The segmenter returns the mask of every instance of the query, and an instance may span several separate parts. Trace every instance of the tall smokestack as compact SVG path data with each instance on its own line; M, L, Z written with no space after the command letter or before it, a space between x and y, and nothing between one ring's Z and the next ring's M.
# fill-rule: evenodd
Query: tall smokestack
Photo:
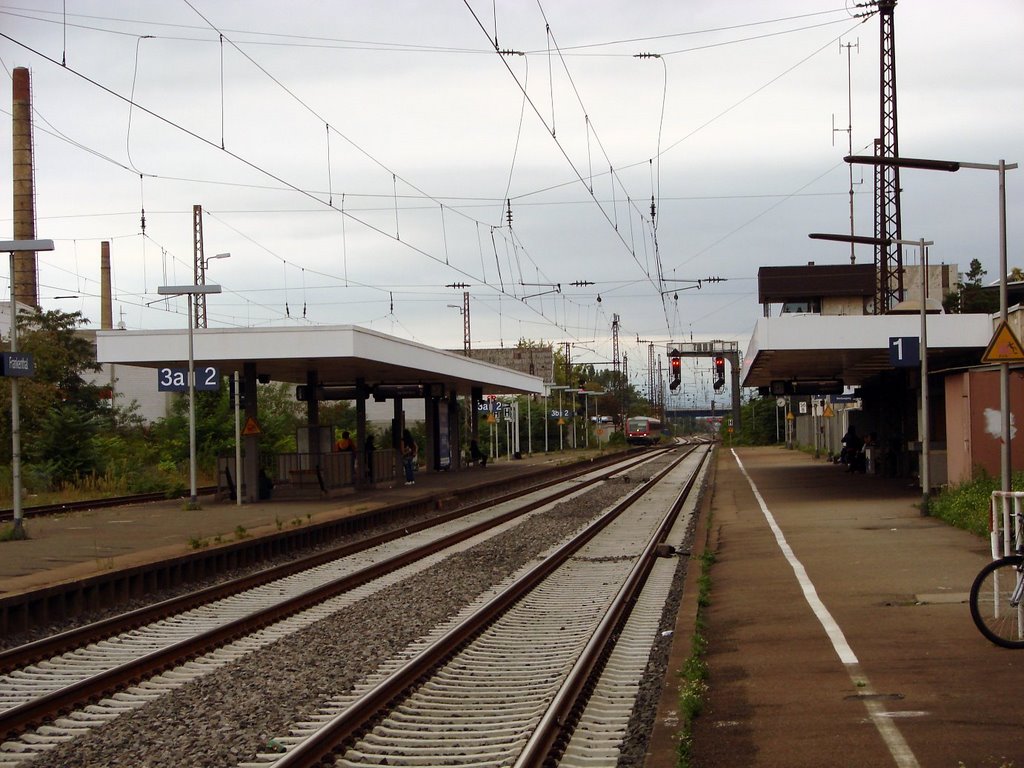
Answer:
M28 68L18 67L13 70L13 236L15 240L36 240L35 227L31 92ZM28 251L15 253L13 281L15 301L33 307L39 307L36 260L35 252Z
M101 313L100 330L113 330L112 317L110 247L110 241L101 241L101 283L100 287Z

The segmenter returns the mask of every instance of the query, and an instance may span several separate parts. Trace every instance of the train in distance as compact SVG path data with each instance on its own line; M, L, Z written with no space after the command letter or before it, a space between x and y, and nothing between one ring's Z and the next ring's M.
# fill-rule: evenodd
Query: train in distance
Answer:
M628 444L645 445L652 445L660 442L664 430L661 421L653 417L645 416L635 416L627 419L626 426L626 440Z

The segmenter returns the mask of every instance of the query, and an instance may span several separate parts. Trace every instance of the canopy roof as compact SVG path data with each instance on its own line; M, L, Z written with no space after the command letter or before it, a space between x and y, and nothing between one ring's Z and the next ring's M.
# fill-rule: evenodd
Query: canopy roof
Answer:
M543 381L537 377L356 326L347 325L294 328L193 329L193 358L196 367L214 365L223 374L242 370L245 363L255 364L257 376L295 384L307 384L309 371L316 371L318 383L328 386L351 386L361 379L368 385L425 385L443 383L447 392L469 395L473 387L480 387L485 394L543 393ZM187 328L176 330L134 331L115 330L96 332L98 362L157 368L170 367L188 368L189 336Z

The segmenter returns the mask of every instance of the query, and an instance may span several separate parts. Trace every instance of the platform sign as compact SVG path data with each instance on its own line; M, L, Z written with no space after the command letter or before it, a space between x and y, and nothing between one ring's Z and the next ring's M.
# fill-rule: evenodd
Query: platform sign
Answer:
M188 391L188 368L179 368L163 367L158 369L158 391L183 392ZM219 389L221 378L218 369L214 366L196 366L194 370L195 376L195 391L215 391Z
M4 352L2 355L2 366L3 376L10 377L30 377L34 375L34 359L32 354L28 353Z
M889 362L894 367L915 367L920 365L920 337L889 337Z

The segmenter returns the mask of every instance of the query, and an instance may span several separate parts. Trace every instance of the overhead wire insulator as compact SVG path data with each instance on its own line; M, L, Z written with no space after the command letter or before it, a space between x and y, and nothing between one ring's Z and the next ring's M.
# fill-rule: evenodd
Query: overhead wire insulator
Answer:
M513 218L510 203L510 199L507 199L507 210L506 214L507 224L511 230Z

